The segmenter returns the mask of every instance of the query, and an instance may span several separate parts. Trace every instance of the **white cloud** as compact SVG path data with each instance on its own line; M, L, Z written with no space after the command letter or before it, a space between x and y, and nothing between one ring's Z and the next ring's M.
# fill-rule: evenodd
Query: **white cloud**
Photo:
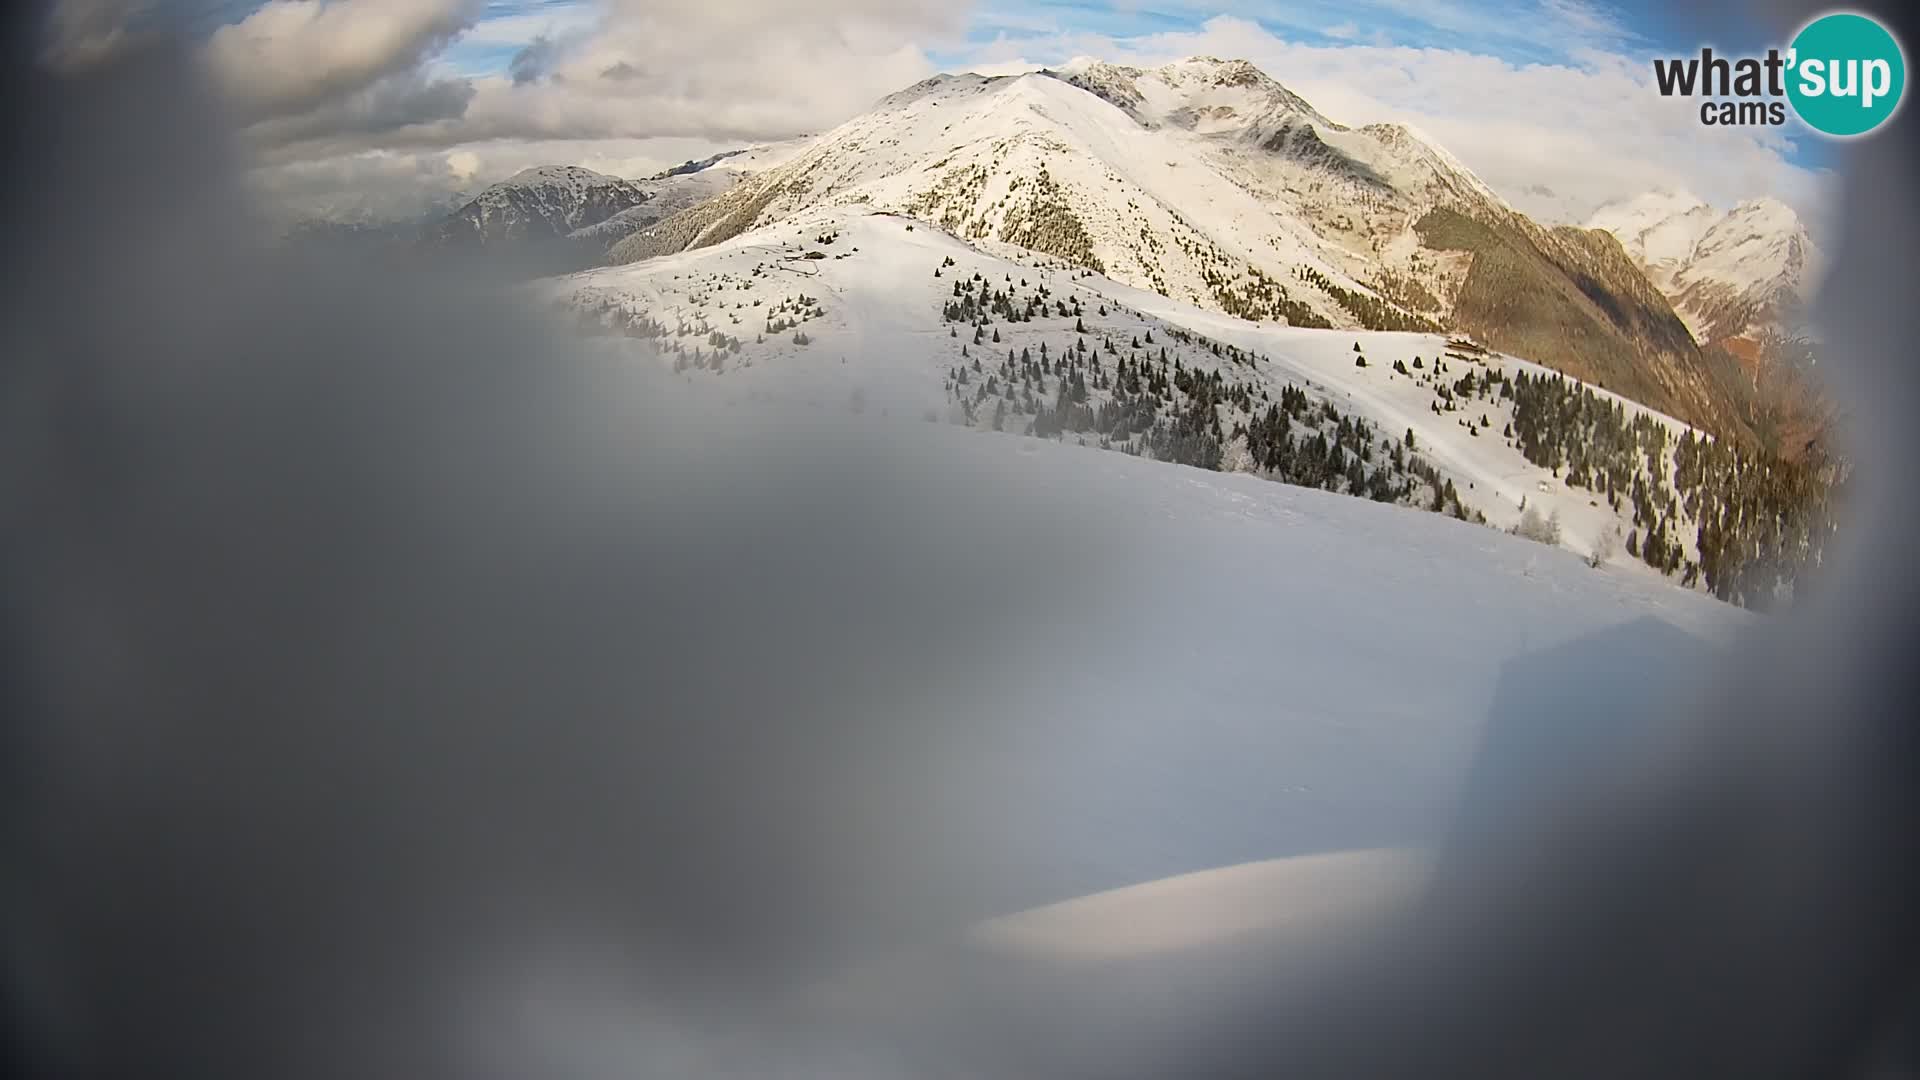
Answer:
M477 155L469 150L457 150L447 154L445 159L450 172L457 182L466 183L474 177L480 168L480 161Z
M423 68L418 60L438 40L424 14L468 11L459 0L403 0L406 9L361 32L351 47L320 30L326 9L368 5L376 0L275 0L306 18L266 10L247 21L264 29L286 23L303 32L272 35L279 53L249 54L247 23L224 31L212 44L237 97L279 104L296 118L260 125L251 134L272 163L371 149L437 151L471 142L515 140L680 138L743 142L822 130L861 112L879 98L934 72L926 47L959 43L966 27L966 7L947 0L826 0L802 5L780 0L607 0L588 14L575 4L512 18L532 39L511 42L491 20L475 32L494 46L536 47L511 73L462 78L442 60ZM332 45L333 64L289 52L296 36ZM394 68L410 76L415 98L395 93ZM448 108L457 85L466 96L457 110ZM311 104L303 111L292 107L303 95Z
M1635 37L1620 21L1617 15L1610 9L1580 0L1541 0L1540 8L1552 24L1570 31L1586 41L1625 41Z
M464 189L471 176L463 174L451 157L423 154L374 152L301 160L252 171L250 178L254 190L271 214L297 220L306 217L347 221L385 221L413 219L439 207L451 193Z
M476 0L271 0L241 21L218 29L206 45L206 60L219 82L243 116L279 117L325 107L385 80L415 70L473 23L482 8Z
M479 137L687 137L768 138L831 126L859 112L881 97L934 71L924 48L940 39L958 40L965 27L965 8L944 0L846 0L801 4L775 0L611 0L594 31L557 51L544 78L518 87L503 80L477 80L478 93L465 123Z
M624 175L643 175L739 145L827 129L936 70L925 49L962 42L971 5L944 0L583 0L532 5L503 16L474 0L272 0L237 23L215 31L203 56L246 124L244 141L259 159L258 183L275 198L320 213L411 213L457 189L499 178L528 165L569 162ZM63 0L58 42L73 56L122 39L127 19L151 0ZM484 55L536 45L513 72L470 76L449 55Z

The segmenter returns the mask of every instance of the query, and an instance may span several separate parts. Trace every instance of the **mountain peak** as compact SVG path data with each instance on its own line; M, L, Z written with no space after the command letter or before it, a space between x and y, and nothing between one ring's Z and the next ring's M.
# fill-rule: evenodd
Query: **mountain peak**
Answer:
M1771 196L1759 196L1740 201L1728 213L1727 218L1741 217L1766 222L1779 228L1790 229L1802 228L1799 216L1791 206Z
M1092 93L1128 113L1135 121L1148 128L1172 127L1200 134L1263 142L1301 121L1333 130L1341 130L1304 100L1246 60L1196 56L1149 69L1112 64L1084 57L1046 74Z
M590 170L577 165L551 164L526 168L510 176L496 186L521 187L555 184L573 187L595 186L625 182L619 178Z
M984 76L971 72L958 73L939 73L883 98L877 106L882 110L897 109L929 97L969 89L1000 80L993 77Z
M1246 59L1225 59L1200 54L1154 69L1161 74L1190 74L1209 79L1217 86L1245 86L1265 84L1278 85L1265 73Z

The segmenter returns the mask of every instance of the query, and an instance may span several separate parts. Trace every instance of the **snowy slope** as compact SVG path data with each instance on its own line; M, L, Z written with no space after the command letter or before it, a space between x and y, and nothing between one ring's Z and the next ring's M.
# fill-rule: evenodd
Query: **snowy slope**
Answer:
M1446 338L1432 335L1360 331L1337 332L1254 325L1108 283L1098 283L1099 290L1146 313L1271 357L1273 376L1322 388L1337 401L1390 433L1412 429L1428 457L1462 486L1462 495L1494 525L1508 529L1520 519L1522 505L1560 516L1566 528L1566 546L1587 555L1604 546L1613 560L1633 568L1640 564L1624 555L1619 544L1631 526L1631 517L1597 503L1591 492L1570 488L1547 470L1531 464L1499 434L1513 415L1510 401L1470 401L1461 413L1434 414L1436 382L1450 382L1465 370L1488 368L1542 375L1551 370L1516 357L1494 354L1482 362L1448 360L1448 374L1440 379L1399 376L1390 369L1393 362L1449 356ZM1676 436L1690 429L1685 423L1597 387L1594 392L1625 407L1629 415L1647 415L1660 421ZM1352 344L1360 343L1371 365L1364 370L1354 367ZM1483 416L1492 422L1473 436L1464 422Z
M1661 191L1602 208L1587 225L1613 233L1667 295L1696 337L1703 342L1743 336L1770 325L1798 328L1812 290L1817 288L1825 260L1795 212L1784 203L1770 198L1750 199L1723 213L1688 193Z
M669 174L633 183L644 196L644 201L613 214L603 220L573 230L568 234L570 238L589 242L604 250L640 230L726 192L743 178L744 173L722 165L681 173Z
M1015 352L1060 354L1078 342L1132 356L1164 349L1194 370L1218 370L1264 394L1253 411L1291 385L1373 427L1375 437L1398 443L1411 428L1418 453L1454 483L1463 505L1503 529L1520 520L1523 505L1562 518L1567 548L1581 554L1601 550L1628 575L1653 575L1621 550L1631 519L1529 463L1502 433L1512 416L1512 403L1492 394L1446 406L1440 388L1471 372L1545 371L1511 356L1459 356L1442 335L1314 330L1248 322L1057 264L1006 244L986 253L924 223L855 207L819 211L715 245L619 267L600 268L541 284L541 289L598 328L657 337L687 379L713 379L739 395L784 397L817 405L991 426L987 404L970 418L961 409L985 376L956 388L951 375L975 359L994 366ZM993 339L974 344L971 327L943 322L942 306L952 302L956 283L976 276L1019 297L1049 289L1048 305L1078 302L1081 316L1044 315L1030 322L993 319ZM1208 340L1245 351L1246 363L1211 353ZM1015 409L1004 422L1008 431L1026 431L1031 417ZM1225 467L1252 468L1230 444ZM1203 335L1188 345L1177 340L1183 330ZM1659 417L1677 435L1686 425ZM1356 344L1369 365L1356 367ZM1429 490L1409 501L1424 505Z
M1583 694L1592 680L1646 680L1567 707L1556 719L1572 724L1642 694L1659 701L1699 658L1673 644L1718 645L1751 620L1749 615L1639 575L1593 572L1574 556L1461 522L1340 496L1029 439L980 436L927 427L929 463L954 455L991 475L1019 474L1018 490L1084 508L1089 534L1109 538L1113 570L1129 569L1126 608L1140 615L1060 644L1061 700L1035 712L1053 716L1032 744L1052 791L1018 793L1048 802L1050 811L1021 814L1035 843L1084 858L1059 897L1247 860L1362 848L1428 846L1447 825L1446 808L1488 731L1489 711L1504 708L1500 682L1528 663ZM1556 670L1576 658L1531 659L1601 634L1582 676ZM1640 636L1653 657L1605 635L1650 620L1660 625Z
M722 152L701 160L690 160L662 171L649 179L658 181L720 169L741 174L756 172L785 163L806 147L813 137L806 135L768 143L761 143Z
M933 942L961 933L968 949L1016 968L1022 961L1085 965L1219 948L1245 955L1248 945L1325 947L1349 920L1380 912L1418 886L1418 858L1335 853L1435 847L1453 828L1465 785L1508 741L1580 748L1573 761L1530 758L1533 783L1558 782L1629 753L1648 769L1659 759L1627 718L1658 715L1652 706L1682 699L1750 615L1636 575L1592 571L1571 555L1430 514L1038 440L976 434L872 411L824 420L890 434L889 465L937 494L992 485L1010 517L1039 504L1076 523L1069 539L1085 577L1108 584L1090 602L1036 628L1011 618L1001 634L1027 661L971 679L957 723L945 715L939 753L863 772L861 782L910 790L876 803L922 811L889 815L887 839L902 833L875 909L913 912ZM909 954L897 965L860 963L799 1004L816 1032L847 1018L862 1050L933 1018L974 1017L994 998L967 996L981 964ZM781 429L785 409L735 393L732 406L710 401L730 387L724 378L640 390L723 449ZM697 1073L760 1075L769 1069L709 1064L670 1030L643 1047ZM796 1066L798 1047L773 1038L781 1069L801 1075L915 1075L906 1069ZM563 1027L553 1042L585 1055L591 1031ZM929 541L925 572L936 575L952 542ZM1140 1019L1163 1018L1183 995L1165 994ZM968 513L994 514L958 494ZM928 242L925 253L965 249Z
M805 150L813 142L814 136L804 135L772 142L755 144L730 153L721 163L722 167L741 174L753 174L783 165Z

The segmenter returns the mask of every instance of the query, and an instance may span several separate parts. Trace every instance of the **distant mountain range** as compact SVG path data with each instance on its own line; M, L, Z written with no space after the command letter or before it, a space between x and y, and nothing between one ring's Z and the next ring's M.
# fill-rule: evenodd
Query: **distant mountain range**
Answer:
M449 259L543 279L527 289L612 348L696 383L714 380L732 400L781 399L1053 439L1206 470L1238 472L1484 523L1741 602L1763 604L1817 552L1837 464L1824 450L1829 415L1789 338L1819 257L1793 213L1767 199L1720 212L1683 194L1658 192L1599 212L1587 227L1543 225L1521 212L1430 139L1401 124L1342 125L1246 62L1200 57L1150 70L1089 61L1016 77L940 76L908 88L823 135L711 156L636 181L565 164L526 170L486 188L405 242L406 258Z
M634 181L564 164L526 170L487 188L417 234L416 249L435 254L487 252L543 274L639 260L715 244L824 208L855 205L919 218L987 251L1021 250L1177 300L1245 318L1311 327L1458 331L1608 388L1706 429L1735 435L1755 433L1754 337L1765 328L1796 327L1821 258L1795 214L1781 202L1761 198L1722 212L1683 192L1655 192L1599 210L1585 227L1542 225L1520 212L1436 143L1402 124L1341 125L1246 61L1198 57L1150 70L1081 59L1060 69L1018 76L940 75L883 99L871 111L819 136L725 152Z
M613 245L638 231L726 192L750 170L783 161L797 143L779 143L738 149L674 167L644 179L628 179L565 163L528 168L491 185L424 222L372 226L310 221L295 228L293 238L307 242L364 243L378 233L382 240L400 239L416 253L429 256L480 257L517 267L521 273L558 273L602 263Z
M1727 355L1701 347L1787 305L1785 290L1769 291L1768 252L1809 249L1796 221L1775 202L1715 218L1671 274L1658 274L1620 228L1544 227L1518 211L1445 150L1403 124L1341 125L1246 61L1199 57L1149 70L1082 59L1059 70L1007 77L940 75L882 100L873 110L813 139L786 161L747 175L724 193L635 231L610 247L611 262L628 262L722 242L820 208L855 204L921 218L985 249L1021 248L1207 309L1294 325L1378 329L1453 329L1599 384L1705 428L1739 432L1749 411L1728 397L1744 378Z
M1806 303L1824 267L1824 258L1793 209L1772 198L1748 199L1724 213L1685 191L1657 191L1599 209L1588 226L1610 232L1670 299L1697 339L1704 343L1746 337L1765 327L1796 329L1804 325Z

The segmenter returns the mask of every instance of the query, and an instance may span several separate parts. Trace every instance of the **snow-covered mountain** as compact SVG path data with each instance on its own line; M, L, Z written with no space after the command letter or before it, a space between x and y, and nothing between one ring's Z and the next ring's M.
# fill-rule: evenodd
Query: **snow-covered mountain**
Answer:
M431 245L494 248L560 239L651 200L653 194L634 182L571 165L551 165L526 169L485 189L427 232L423 240Z
M1415 323L1441 305L1385 305L1360 279L1376 267L1375 242L1408 230L1420 213L1446 200L1498 213L1504 205L1475 178L1403 128L1348 132L1245 62L1198 58L1149 72L1082 60L1062 70L1016 77L941 75L883 100L874 111L820 137L786 165L770 170L726 200L633 240L614 253L618 262L716 241L804 209L857 202L923 217L979 242L1016 244L1205 306L1238 308L1300 324L1361 325L1350 304L1382 309L1373 315ZM1303 271L1325 279L1331 289L1298 279Z
M906 89L716 198L658 222L613 245L610 260L619 264L712 244L816 210L852 205L904 214L942 227L987 252L1022 249L1196 307L1259 321L1339 329L1460 330L1706 426L1728 419L1695 343L1664 297L1635 265L1584 229L1542 227L1516 211L1442 148L1402 125L1343 126L1244 61L1200 57L1148 70L1081 59L1058 70L1015 76L941 75Z
M744 178L789 160L807 140L789 140L741 148L677 166L637 181L570 165L532 167L490 186L420 232L420 247L432 251L481 249L525 259L556 273L597 262L616 244L639 231L727 192Z
M1351 130L1325 117L1304 100L1247 62L1201 57L1147 70L1081 59L1054 74L1109 101L1146 129L1171 128L1198 135L1212 143L1209 149L1242 153L1218 155L1221 163L1264 167L1265 178L1280 182L1315 223L1357 208L1379 211L1373 199L1409 212L1441 205L1485 211L1508 210L1505 202L1455 158L1402 124L1377 124ZM1372 218L1364 234L1386 234L1392 225ZM1326 184L1328 177L1346 179L1346 184Z
M1817 285L1823 259L1794 210L1772 198L1747 199L1724 213L1688 192L1662 190L1604 207L1595 214L1588 227L1610 232L1668 296L1697 339L1703 343L1743 337L1767 326L1796 327L1801 323L1808 294Z
M1722 217L1708 203L1687 191L1662 189L1599 208L1587 223L1587 227L1613 233L1631 257L1647 269L1650 280L1664 289L1670 287L1675 274L1684 267L1702 238Z

